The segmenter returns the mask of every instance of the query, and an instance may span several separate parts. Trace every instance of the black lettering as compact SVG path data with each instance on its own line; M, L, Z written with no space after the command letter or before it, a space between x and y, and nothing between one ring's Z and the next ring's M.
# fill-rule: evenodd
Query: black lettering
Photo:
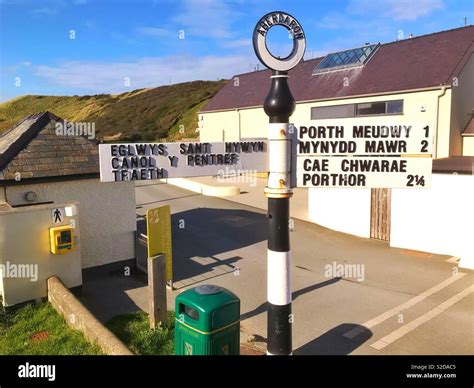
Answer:
M144 155L146 154L147 146L146 144L136 144L135 147L138 155Z
M353 126L353 137L355 138L364 137L364 127L362 126Z

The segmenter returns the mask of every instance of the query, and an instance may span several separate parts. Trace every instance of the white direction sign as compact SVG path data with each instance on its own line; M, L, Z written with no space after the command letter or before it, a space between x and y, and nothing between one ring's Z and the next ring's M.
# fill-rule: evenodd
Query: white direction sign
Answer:
M296 187L411 188L429 188L431 184L433 137L431 125L409 124L367 124L358 120L348 125L348 120L319 120L318 125L302 125L297 127L296 162Z
M134 180L148 180L153 179L217 175L221 176L253 172L268 171L267 140L261 140L249 141L205 143L144 143L122 144L99 144L100 174L100 182L116 182Z
M432 158L423 158L373 157L361 157L331 156L327 157L315 156L297 157L297 187L352 187L361 188L365 187L372 188L421 188L430 187L431 182Z
M400 155L407 154L412 155L417 154L432 155L432 131L429 125L409 125L405 124L383 125L350 125L334 122L328 125L299 126L298 131L298 154L311 155L345 155L349 154L360 155Z

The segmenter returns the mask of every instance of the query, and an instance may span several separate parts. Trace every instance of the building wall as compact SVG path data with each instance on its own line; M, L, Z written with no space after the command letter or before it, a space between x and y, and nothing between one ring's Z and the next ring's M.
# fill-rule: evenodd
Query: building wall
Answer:
M79 216L82 208L75 202L48 205L28 206L0 212L0 264L12 266L25 265L37 265L37 280L29 277L13 277L1 276L3 304L7 306L47 296L47 279L51 276L58 276L68 288L82 285L81 256L81 250L83 242L81 238L81 217L64 217L62 224L53 225L52 212L55 207L76 206ZM50 252L49 229L53 226L68 225L71 219L75 220L74 234L78 243L73 251L62 254L54 255Z
M464 136L463 139L463 155L466 156L474 156L474 136Z
M328 228L362 237L370 238L371 189L350 189L328 188L313 188L308 190L308 215L310 220L320 225Z
M438 174L433 174L431 189L392 189L391 202L391 225L390 246L456 256L461 258L461 267L474 269L474 243L472 225L472 220L474 216L474 204L468 194L474 192L474 175ZM343 232L363 237L370 237L370 206L371 202L370 189L309 189L308 198L309 218L319 225Z
M240 110L241 124L241 131L242 139L249 138L268 138L268 125L269 121L268 117L262 109L247 109L245 110Z
M37 202L43 202L52 201L56 202L77 201L81 209L79 219L82 225L82 267L87 268L133 258L135 257L135 247L134 234L136 227L135 193L133 182L101 183L98 178L70 181L34 184L28 185L10 186L6 187L6 197L9 204L13 206L27 203L24 197L26 192L33 191L38 194Z
M391 246L456 256L461 258L460 266L474 269L474 236L472 226L472 222L474 215L474 203L471 198L474 191L474 175L433 174L432 189L422 190L392 189L391 233L390 240Z
M239 138L239 120L238 111L232 111L204 114L199 114L200 141L204 142L237 141Z
M451 126L451 132L450 149L451 155L463 155L463 140L461 135L471 118L474 107L474 54L472 54L470 58L459 75L452 88L452 103Z
M311 120L311 108L315 107L402 99L404 100L404 115L396 115L361 117L354 117L342 119L336 119L340 122L346 122L350 125L361 123L369 125L373 123L390 125L407 123L414 124L428 125L432 128L436 128L438 112L439 110L437 152L437 158L449 157L450 144L451 91L448 87L444 93L441 89L388 95L321 101L297 104L295 111L290 120L298 126L306 124L323 125L326 120ZM201 142L223 141L222 132L225 129L225 140L239 140L239 111L240 113L240 138L253 137L267 137L268 118L262 108L250 108L230 111L201 113L202 118L200 122L201 130Z

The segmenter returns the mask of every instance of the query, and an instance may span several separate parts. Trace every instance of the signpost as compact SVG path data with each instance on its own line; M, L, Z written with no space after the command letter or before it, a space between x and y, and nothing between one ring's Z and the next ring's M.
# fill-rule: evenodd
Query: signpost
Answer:
M276 355L288 355L292 353L292 345L291 266L289 227L290 201L292 194L291 164L292 134L290 130L289 118L295 109L295 102L288 85L288 71L294 67L302 60L305 50L305 35L301 26L295 18L285 12L271 12L262 17L254 28L253 37L253 44L256 55L264 65L272 70L271 83L271 88L264 102L264 111L269 117L269 176L265 194L268 199L268 211L269 227L267 261L267 354ZM293 49L289 56L283 59L274 57L268 50L266 43L267 32L276 25L285 27L291 34L293 41Z
M268 170L267 151L267 142L262 140L249 141L208 143L144 143L122 144L99 144L100 174L101 182L115 182L131 180L145 180L167 178L219 175L228 175L227 171L231 170L242 173Z

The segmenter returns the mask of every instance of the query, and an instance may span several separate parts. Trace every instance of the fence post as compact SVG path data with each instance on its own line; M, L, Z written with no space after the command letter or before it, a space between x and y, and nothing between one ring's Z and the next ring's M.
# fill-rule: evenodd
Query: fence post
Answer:
M167 306L166 283L165 256L164 253L153 257L148 257L147 261L148 263L148 289L149 311L149 323L151 329L155 329L157 325L157 322L161 322L163 326L167 326Z

